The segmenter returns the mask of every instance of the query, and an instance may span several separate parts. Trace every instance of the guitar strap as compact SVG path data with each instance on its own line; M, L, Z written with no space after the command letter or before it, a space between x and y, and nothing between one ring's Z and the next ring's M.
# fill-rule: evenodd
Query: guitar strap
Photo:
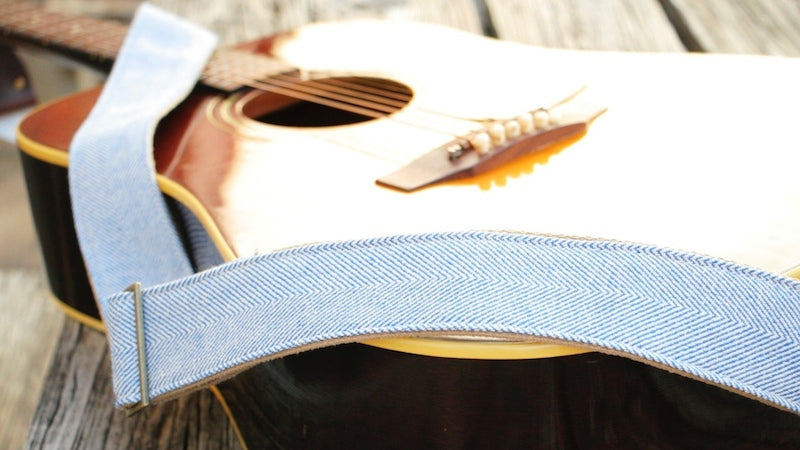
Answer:
M377 337L468 334L560 342L625 356L711 383L800 414L800 282L708 257L637 244L499 232L437 233L310 245L241 259L193 275L154 180L151 150L152 132L159 118L189 92L215 42L207 33L146 5L139 12L98 104L75 138L70 151L70 183L76 226L110 341L114 389L118 406L133 407L154 399L165 399L232 375L262 361L313 348ZM145 286L140 293L123 290L136 280Z

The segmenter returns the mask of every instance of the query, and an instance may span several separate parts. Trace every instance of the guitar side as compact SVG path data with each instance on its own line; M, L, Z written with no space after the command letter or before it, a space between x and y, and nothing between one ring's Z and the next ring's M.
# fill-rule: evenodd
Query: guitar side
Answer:
M100 91L98 87L60 99L39 107L23 120L18 129L18 144L34 221L41 248L52 296L66 314L98 330L103 329L93 292L90 285L78 243L73 221L68 182L69 143L83 120L89 113ZM162 185L175 186L163 176L159 176ZM190 111L190 101L181 111ZM191 196L185 196L184 201L192 202ZM174 119L182 117L178 114L173 114ZM184 193L179 188L173 192Z

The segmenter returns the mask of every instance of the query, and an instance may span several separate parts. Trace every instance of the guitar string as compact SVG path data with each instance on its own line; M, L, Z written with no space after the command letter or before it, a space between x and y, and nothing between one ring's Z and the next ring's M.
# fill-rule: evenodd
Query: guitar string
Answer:
M397 109L387 110L379 105L370 105L376 107L361 106L338 100L342 96L327 96L315 94L309 90L290 85L286 87L286 83L273 83L263 80L257 80L244 77L231 76L227 80L258 90L267 91L297 99L311 102L375 119L383 118L406 125L447 136L451 138L459 138L464 134L441 128L434 127L391 114ZM480 123L466 119L455 119L442 115L437 117L459 121L461 126L469 126L480 127ZM413 114L417 109L406 109Z
M434 127L409 120L402 120L390 114L406 105L410 96L381 80L369 80L370 86L364 86L368 79L360 78L360 83L352 83L333 78L324 80L315 80L312 84L317 95L273 87L267 90L303 100L325 104L330 107L351 112L373 118L382 118L445 135L450 139L457 138L459 133L445 130L444 127ZM93 19L50 15L33 22L48 23L48 33L38 33L34 31L35 27L26 26L26 18L14 20L11 26L23 24L15 27L43 41L58 45L75 46L93 52L103 52L103 56L112 57L117 53L127 30L124 26ZM396 159L400 157L401 153L378 143L372 143L368 152L373 156ZM360 88L367 91L370 96L365 98L376 102L364 101L359 102L366 108L356 108L340 100L348 100L359 97L353 94L354 88ZM459 120L460 130L468 130L477 126L475 122ZM300 77L283 76L282 79L290 83L289 87L303 81ZM266 90L264 84L259 84L258 80L246 79L248 84L255 89ZM318 94L327 91L342 94L332 101ZM381 96L391 97L398 101L388 101L390 106L384 108L380 106ZM325 81L334 81L333 88L324 87ZM349 146L364 154L365 150L355 146ZM108 32L105 39L99 41L98 36ZM58 38L57 30L67 30ZM380 151L375 151L376 146L385 147Z
M44 13L40 10L22 8L5 21L17 31L34 36L45 44L71 44L78 47L92 46L91 52L103 51L114 53L120 46L126 32L126 27L108 22L80 17L72 17L50 12ZM396 100L408 102L409 96L394 94L384 89L375 89L371 90L377 97L368 93L361 96L352 95L352 90L338 89L334 86L330 91L333 98L358 104L387 114L401 108L405 103L386 103L394 109L385 110L375 105L383 103L381 96L390 97L395 96ZM280 74L274 78L280 77L284 80L295 81L292 77ZM313 81L307 84L314 86L322 84L318 81ZM350 99L344 98L336 94L351 95ZM316 93L327 90L323 87L316 89ZM363 100L370 100L377 103L373 104Z
M42 13L38 8L17 12L27 17L13 18L11 24L43 41L61 45L73 44L79 47L92 46L90 52L101 52L105 56L113 56L118 50L127 30L124 25L90 18L73 17L51 12ZM296 89L321 98L332 99L342 103L326 102L326 106L341 109L375 118L388 116L405 106L411 97L406 93L397 91L397 87L386 88L387 84L365 86L361 83L352 83L339 79L330 78L325 80L303 80L312 90L302 88ZM263 82L277 84L281 87L290 87L285 84L281 85L280 81L298 82L302 79L280 74L264 80L249 80L255 82ZM434 111L415 107L415 112L422 112L442 117L450 117L458 120L458 128L463 128L465 124L475 124L475 122ZM450 130L436 129L426 125L421 128L455 137L460 134ZM346 102L377 111L379 114L371 114L364 110L354 111L346 106ZM38 24L46 24L48 30L44 33L36 31ZM313 101L311 97L303 96L302 100ZM281 95L293 96L291 92L285 91ZM67 33L56 33L57 30L67 30Z
M30 36L38 40L45 47L52 45L60 45L73 48L91 55L96 54L101 57L112 58L116 55L127 32L127 27L119 23L84 17L72 17L57 12L43 11L32 5L16 4L8 4L9 10L6 16L0 19L4 32Z
M83 17L72 17L52 12L43 12L32 7L19 9L1 19L2 26L16 33L28 35L38 40L44 45L58 45L75 47L87 53L99 53L111 58L117 54L127 33L127 29L124 25ZM387 148L380 152L375 151L375 144L361 146L355 145L358 139L341 135L337 138L312 134L313 138L329 141L335 145L342 146L396 163L402 162L406 156ZM388 89L372 89L374 93L392 95ZM397 94L396 99L408 99L409 95Z
M415 96L408 93L408 89L393 81L386 79L368 77L354 76L349 78L359 80L356 82L341 78L332 77L307 80L300 77L293 77L289 76L284 78L300 83L328 86L334 86L333 91L353 95L360 98L370 98L397 110L402 109ZM450 118L458 121L474 123L481 122L495 121L499 119L493 118L471 119L437 110L416 106L415 111L441 117ZM585 89L585 85L569 95L546 107L541 107L549 110L569 102ZM329 75L324 72L314 72L325 76ZM384 88L372 87L383 84ZM369 94L376 94L379 98Z
M395 164L403 164L408 162L408 152L397 148L388 147L385 142L362 142L358 136L353 136L348 129L340 129L334 134L312 131L303 133L303 137L323 141L339 147L347 148L357 152ZM210 101L210 110L217 112L207 115L207 119L217 127L232 134L249 136L259 139L265 137L259 131L254 134L249 133L247 128L241 129L223 115L219 115L220 106L224 101L220 98L215 98ZM269 131L276 134L287 133L292 136L296 136L296 132L285 130L279 127ZM381 147L380 151L376 150Z
M349 85L343 85L340 83L328 83L327 80L334 80L337 78L329 78L305 79L299 75L280 74L269 77L270 81L276 79L298 84L304 84L308 86L319 86L319 90L350 96L355 99L362 100L366 102L373 102L377 105L386 105L386 112L393 112L406 106L411 99L410 95L400 96L403 98L393 98L392 92L384 93L379 89L371 88L368 90L359 88L356 83L349 83Z
M408 102L414 95L407 92L407 89L400 86L393 86L384 80L366 77L359 78L359 83L350 82L341 78L329 78L322 80L329 84L349 87L353 89L359 89L365 92L373 93L401 101ZM386 86L383 88L372 87L382 82Z
M391 105L384 104L349 93L341 93L334 89L327 89L323 87L317 87L319 84L312 81L304 81L300 79L292 79L291 81L285 80L283 75L279 74L256 80L251 80L262 86L265 84L271 85L324 98L331 100L369 109L377 113L388 114L395 112L398 108Z
M240 83L259 90L266 90L302 100L308 101L372 118L385 118L429 131L446 135L451 138L459 138L464 132L455 132L447 127L435 127L410 120L400 120L391 115L406 106L411 96L392 88L376 87L379 83L386 87L388 83L372 80L373 86L365 86L359 83L352 83L340 79L310 80L280 74L261 80L242 78L226 80ZM71 45L85 48L91 46L92 53L101 53L105 56L113 56L121 45L126 31L125 26L84 18L57 17L53 15L34 21L48 24L49 32L39 33L25 23L24 19L11 22L12 26L45 42L60 45ZM480 126L477 122L459 118L452 118L459 122L457 126L462 130L469 131ZM406 109L413 113L429 113L441 118L452 117L447 115L416 108ZM68 36L57 37L56 29L69 29ZM97 38L104 33L111 33L102 39ZM278 86L266 88L270 84ZM358 88L368 92L358 92Z
M400 120L392 114L407 106L412 96L405 92L400 88L379 80L358 77L360 82L356 83L338 78L331 78L306 80L299 76L279 74L261 80L242 78L229 80L260 90L264 90L350 112L372 118L384 118L458 139L480 127L480 122L418 107L406 109L406 116L419 115L418 120L424 120L426 115L452 120L452 126L439 125L435 127L406 118ZM51 31L47 33L32 33L42 40L58 44L82 43L77 46L92 44L95 51L100 51L110 56L116 54L126 31L123 25L87 18L78 18L65 16L55 13L39 14L38 10L33 10L28 20L33 22L46 23ZM68 36L58 39L54 33L55 28L71 24L79 23L69 28ZM31 31L24 25L25 20L16 20L16 25L24 31ZM97 39L97 36L105 33L104 39ZM88 37L91 41L83 41ZM459 131L452 131L457 127Z
M331 76L326 78L308 79L300 75L295 76L283 74L277 74L263 80L273 80L279 78L295 83L300 83L312 86L321 86L320 90L339 93L368 101L374 101L389 108L376 107L383 112L390 114L406 106L413 97L413 94L409 94L407 89L390 80L358 76L349 77L358 80L358 82L349 81L345 79ZM474 123L496 120L491 118L475 119L470 119L436 110L417 106L414 111L432 115L437 117L453 119L462 123L467 122ZM570 100L572 96L548 107L552 108ZM324 72L314 72L314 73L329 76ZM374 87L381 84L383 88Z
M306 80L298 76L279 74L259 81L268 82L278 79L292 83L290 87L303 91L305 86L310 86L316 95L331 94L327 97L342 100L349 103L355 103L377 111L383 117L393 120L392 114L402 109L409 113L418 116L421 121L428 116L451 121L454 128L462 129L481 126L477 121L454 116L427 108L417 106L407 107L413 96L408 94L402 94L395 91L389 91L372 87L366 87L367 92L363 92L359 83L363 80L368 80L368 78L356 77L360 82L345 81L337 78L326 78ZM459 137L464 134L448 130L444 127L432 130L430 126L425 126L426 129L447 134L451 137ZM338 80L342 83L331 83ZM346 82L346 87L341 86ZM385 84L390 83L386 79Z
M248 85L254 82L271 84L281 88L293 88L306 94L344 103L335 104L326 102L327 106L337 108L348 104L375 110L380 117L385 117L407 106L413 96L405 89L388 81L366 77L350 77L359 80L358 84L348 81L340 77L336 78L323 72L313 72L318 75L323 73L327 78L316 78L308 77L308 72L291 64L287 64L277 58L255 53L249 53L227 50L228 54L234 57L229 60L235 64L238 56L244 53L249 57L239 60L246 64L262 70L265 74L273 71L273 66L277 65L287 69L282 73L273 74L259 79L253 78L246 80L240 76L235 79L237 83ZM416 110L442 117L456 118L462 126L465 122L475 123L475 121L417 107ZM229 77L218 77L222 81L234 81L229 71L220 71ZM452 136L456 133L443 130L437 130ZM369 114L364 114L369 117L379 117ZM304 96L303 100L312 101ZM225 63L223 54L222 63Z

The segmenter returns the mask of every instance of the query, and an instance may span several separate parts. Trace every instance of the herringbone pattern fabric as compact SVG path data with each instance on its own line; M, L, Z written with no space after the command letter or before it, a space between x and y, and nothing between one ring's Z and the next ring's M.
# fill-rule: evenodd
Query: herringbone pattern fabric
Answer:
M800 379L800 282L707 257L635 244L558 238L509 233L476 232L432 234L315 245L246 259L144 291L144 308L150 391L154 397L200 382L223 371L306 348L360 340L377 335L480 334L566 341L631 356L755 396L789 409L800 411L796 380ZM115 365L115 387L120 405L135 403L139 396L133 304L129 292L112 297L106 315Z

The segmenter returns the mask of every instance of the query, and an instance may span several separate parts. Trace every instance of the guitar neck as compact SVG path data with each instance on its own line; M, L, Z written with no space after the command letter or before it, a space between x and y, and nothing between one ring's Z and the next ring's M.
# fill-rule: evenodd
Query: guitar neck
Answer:
M49 50L101 70L109 71L129 29L126 25L118 22L84 17L79 17L46 10L40 7L24 3L0 3L0 38L17 43L22 43ZM234 49L221 49L215 53L204 70L201 82L206 85L220 90L230 92L266 76L289 72L295 69L272 58L262 55Z
M24 3L0 3L0 31L3 37L12 41L23 43L50 50L99 69L109 70L121 46L128 29L125 25L118 22L82 17L77 17L46 10L40 7Z

